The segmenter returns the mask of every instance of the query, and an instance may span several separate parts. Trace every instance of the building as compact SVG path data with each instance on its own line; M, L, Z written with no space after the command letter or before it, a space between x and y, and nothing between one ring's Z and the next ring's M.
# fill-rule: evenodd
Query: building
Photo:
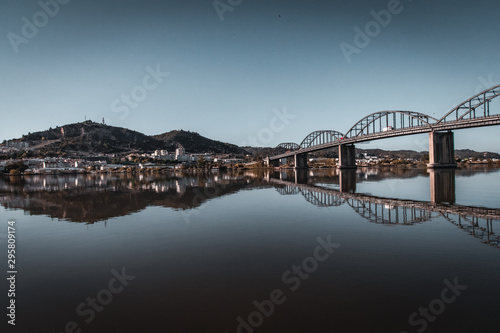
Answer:
M176 151L176 158L177 160L177 156L181 156L185 155L185 151L184 148L177 148Z
M166 150L155 150L155 152L151 155L154 157L159 157L168 155L168 151Z

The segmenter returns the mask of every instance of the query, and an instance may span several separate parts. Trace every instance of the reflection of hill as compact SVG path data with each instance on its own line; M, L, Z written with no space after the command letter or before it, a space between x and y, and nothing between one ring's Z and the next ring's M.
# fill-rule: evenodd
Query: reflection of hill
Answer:
M256 181L252 181L247 177L239 177L207 175L200 175L195 177L179 178L153 177L140 180L136 177L120 178L109 176L92 177L75 175L58 178L40 177L26 181L12 184L0 182L0 204L9 209L22 209L34 215L45 215L70 221L92 223L120 216L128 215L142 210L149 206L160 206L178 209L189 209L198 207L206 201L216 197L234 193L245 187L250 187L258 185Z

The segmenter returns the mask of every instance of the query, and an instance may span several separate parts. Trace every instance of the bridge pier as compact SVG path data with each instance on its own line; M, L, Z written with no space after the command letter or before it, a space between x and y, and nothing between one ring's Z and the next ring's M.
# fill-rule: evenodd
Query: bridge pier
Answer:
M339 153L338 151L339 159L339 163L338 168L341 169L353 169L357 168L356 164L355 153L355 146L353 145L348 145L342 144L340 145L339 146Z
M280 165L284 165L287 164L287 158L281 158L280 160L279 158Z
M307 157L307 153L302 153L304 154L298 154L294 155L295 161L295 169L306 169L308 168Z
M429 164L426 166L429 168L456 168L457 166L454 155L454 133L450 131L446 132L433 132L429 133Z
M429 170L430 176L431 202L437 204L446 203L450 204L454 204L456 200L455 189L455 169L450 169L448 170Z
M279 160L270 160L268 156L265 160L265 163L269 166L275 167L279 167Z

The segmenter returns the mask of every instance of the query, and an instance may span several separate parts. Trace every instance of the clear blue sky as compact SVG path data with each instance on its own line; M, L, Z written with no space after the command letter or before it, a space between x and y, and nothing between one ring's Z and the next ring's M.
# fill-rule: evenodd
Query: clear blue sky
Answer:
M50 15L39 14L42 9L35 0L3 0L0 9L1 51L0 70L1 130L0 140L16 138L26 133L89 119L100 122L104 116L108 124L129 128L148 134L157 134L176 129L196 131L210 138L237 144L247 143L252 136L263 146L273 146L284 141L300 142L309 132L319 129L331 129L344 132L365 115L382 110L409 110L423 112L438 118L477 91L500 82L500 45L498 41L500 3L496 1L464 1L402 0L386 26L375 32L369 44L350 56L349 64L340 46L342 42L354 45L355 27L363 28L375 18L369 12L387 9L394 0L334 1L306 1L220 0L233 10L217 13L212 1L153 1L120 1L74 0L59 5L58 12ZM498 137L500 127L456 131L456 147L500 152L500 141L490 139ZM426 135L374 142L360 147L374 148L427 150ZM285 110L293 116L283 123L272 119ZM23 18L40 26L36 33L28 28ZM158 68L162 72L157 81L146 76ZM133 92L136 99L126 102L124 98ZM56 0L41 0L50 4ZM13 34L26 39L14 39ZM52 4L48 10L56 11Z

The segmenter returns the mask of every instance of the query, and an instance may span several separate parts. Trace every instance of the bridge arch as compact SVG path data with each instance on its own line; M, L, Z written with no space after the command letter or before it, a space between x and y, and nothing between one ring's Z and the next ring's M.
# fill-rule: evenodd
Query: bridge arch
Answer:
M490 101L500 95L500 84L491 88L487 89L472 97L456 107L439 119L438 123L443 123L453 121L457 121L465 119L468 115L468 119L472 119L490 116ZM478 116L476 114L476 110L481 108L482 105L483 114Z
M285 143L281 143L274 149L281 149L292 150L296 150L300 149L300 146L298 144L291 142L287 142Z
M428 115L422 113L411 111L402 111L397 110L393 111L382 111L370 114L359 121L346 133L346 137L349 138L395 130L425 126L430 126L437 121L437 119Z
M392 204L391 199L378 198L373 200L369 198L365 199L348 198L345 201L356 213L370 222L378 224L402 224L407 225L429 221L432 217L432 212L423 208L410 205L412 204L397 206Z
M298 187L294 186L285 185L282 187L277 187L276 190L282 195L295 195L300 193L300 191Z
M344 134L333 130L320 130L310 133L301 143L299 148L306 148L327 143L330 143L339 140L344 137Z
M341 206L343 203L343 199L339 196L332 193L328 193L319 191L315 191L310 189L304 188L299 189L300 193L304 196L305 200L314 205L320 207L326 207Z

